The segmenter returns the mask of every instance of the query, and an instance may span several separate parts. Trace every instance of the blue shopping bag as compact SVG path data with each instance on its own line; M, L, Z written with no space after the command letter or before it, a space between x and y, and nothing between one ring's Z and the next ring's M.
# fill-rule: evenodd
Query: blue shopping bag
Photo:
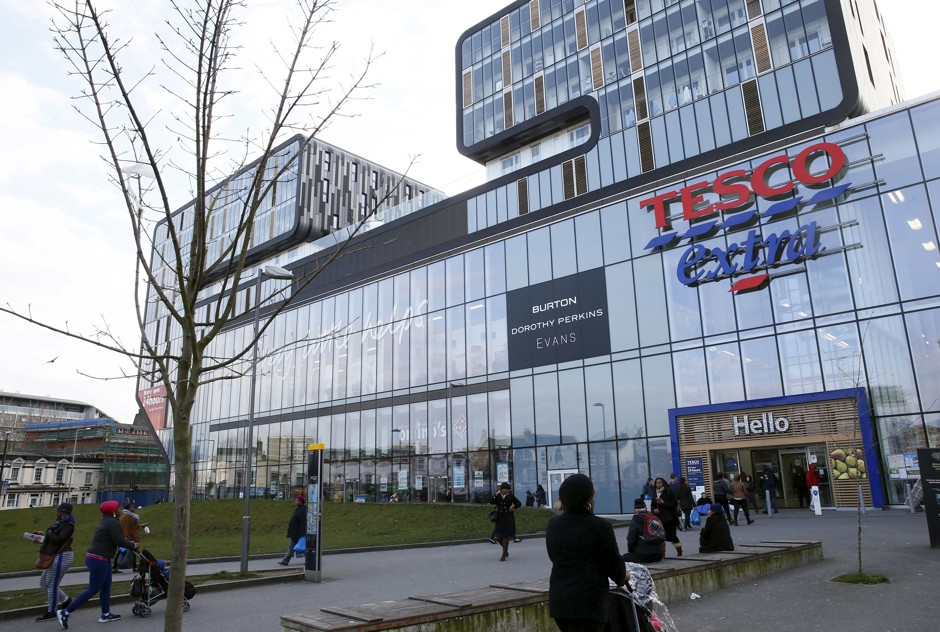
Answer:
M306 547L306 536L302 536L294 547L293 549L294 553L294 557L298 558L304 556Z

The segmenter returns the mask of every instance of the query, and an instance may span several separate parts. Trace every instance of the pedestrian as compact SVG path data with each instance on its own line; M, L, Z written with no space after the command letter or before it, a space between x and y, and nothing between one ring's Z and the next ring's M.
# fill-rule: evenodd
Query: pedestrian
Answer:
M654 496L652 501L653 513L657 514L662 522L666 533L665 540L673 543L677 556L681 557L683 553L682 545L676 533L677 523L678 501L669 489L665 479L658 477L654 482Z
M814 463L810 463L805 476L806 483L808 491L814 487L818 487L820 482L820 476ZM809 508L814 510L814 503L819 501L811 497L810 499Z
M546 528L546 548L552 564L549 591L549 613L561 632L603 632L608 616L609 580L622 587L627 581L628 577L624 563L620 555L613 529L609 522L593 515L594 489L591 479L582 474L575 474L564 480L557 491L564 509L562 513L551 518Z
M71 545L74 532L75 520L72 514L73 508L71 504L63 501L56 509L56 521L44 532L44 539L39 549L39 554L56 555L49 567L43 570L40 576L39 587L46 592L48 600L48 610L35 619L38 622L56 618L56 610L67 607L71 603L71 599L60 587L60 581L72 564L74 555Z
M776 477L770 467L765 467L760 477L761 483L761 492L766 504L766 500L769 492L770 502L770 507L766 506L762 513L768 513L768 510L772 510L773 514L778 512L776 504Z
M307 512L304 497L299 494L295 496L295 508L289 520L287 533L290 543L288 551L283 559L278 564L284 566L288 566L290 560L294 554L294 548L302 537L306 535Z
M642 488L640 493L640 497L648 500L652 498L655 492L655 486L653 478L648 478L646 482Z
M94 595L98 594L101 612L98 622L103 623L119 620L121 615L110 612L110 593L112 581L111 561L120 545L129 549L137 550L139 544L124 538L117 516L120 504L114 500L101 503L100 510L102 517L95 529L85 556L85 562L89 572L89 587L73 600L70 604L56 612L58 622L62 629L68 629L69 617Z
M534 507L535 499L535 495L531 490L527 490L526 493L525 507Z
M491 539L495 537L502 548L502 555L499 561L507 561L509 541L516 538L516 527L514 513L522 504L510 491L510 485L505 482L500 484L498 493L491 499L490 503L496 506L496 518Z
M798 466L793 469L792 481L799 503L799 508L804 508L804 501L806 507L810 507L810 491L807 482L806 474L801 467Z
M536 508L547 507L546 492L544 488L541 484L538 484L536 490L535 494Z
M757 504L756 487L753 478L749 475L745 474L743 477L747 493L747 499L748 503L753 509L755 513L759 513L759 508Z
M739 511L743 509L745 519L748 526L755 521L751 519L747 505L747 493L746 486L742 479L741 474L736 474L730 486L731 501L734 505L733 525L738 526L738 519Z
M700 533L700 553L710 553L724 551L733 551L734 547L729 525L726 520L722 507L716 504L711 504L709 510L704 527Z
M122 532L125 539L131 540L139 545L141 538L140 536L139 515L134 512L135 506L135 502L127 502L123 508L119 520ZM121 556L120 551L115 555L112 566L112 573L122 573L122 571L118 566L118 561ZM136 573L136 558L133 558L134 562L131 568Z
M683 526L684 530L691 530L691 514L695 507L695 501L693 495L692 489L689 485L685 477L680 477L679 480L677 499L682 512Z
M634 513L630 523L627 538L627 544L628 552L621 557L626 562L632 562L644 564L659 562L664 558L665 540L651 541L645 534L645 529L647 517L651 513L646 510L646 503L644 499L638 497L634 502Z
M722 507L725 511L728 522L732 521L731 511L729 505L729 499L730 485L722 472L717 472L713 480L713 494L714 502Z

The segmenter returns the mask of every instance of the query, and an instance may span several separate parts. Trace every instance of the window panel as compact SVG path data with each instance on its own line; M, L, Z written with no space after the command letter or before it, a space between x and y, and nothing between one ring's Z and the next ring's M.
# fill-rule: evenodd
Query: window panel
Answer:
M801 331L779 335L777 341L780 358L785 394L791 395L816 392L822 390L823 386L816 339L813 331Z
M561 371L558 374L558 391L560 404L561 436L561 441L565 443L574 443L588 440L588 436L585 412L585 392L584 375L581 368L571 370Z

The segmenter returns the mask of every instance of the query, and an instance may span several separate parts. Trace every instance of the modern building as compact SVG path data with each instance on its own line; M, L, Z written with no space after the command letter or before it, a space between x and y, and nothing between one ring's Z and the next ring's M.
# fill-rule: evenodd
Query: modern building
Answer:
M357 254L337 259L308 287L282 280L292 300L260 342L253 438L246 433L251 365L241 364L242 378L212 382L201 389L192 421L198 486L212 497L236 497L246 489L282 498L304 478L306 444L325 443L327 498L381 502L397 490L415 501L483 501L505 480L520 494L543 483L551 498L564 476L579 470L594 480L598 513L629 513L646 477L678 472L705 486L714 473L775 472L779 506L798 506L793 477L814 462L824 474L820 492L825 507L902 503L905 483L917 475L915 448L940 443L940 258L937 229L940 204L940 95L903 104L890 45L874 0L518 1L468 30L456 44L458 150L486 165L492 180L483 186L422 208L389 209L385 220L368 223L353 241ZM334 234L311 242L281 242L254 262L287 267L299 278L337 247ZM251 318L233 322L211 352L221 355L250 336ZM167 450L172 446L172 419L155 422ZM250 453L253 480L240 479ZM201 297L207 302L221 289L213 285Z

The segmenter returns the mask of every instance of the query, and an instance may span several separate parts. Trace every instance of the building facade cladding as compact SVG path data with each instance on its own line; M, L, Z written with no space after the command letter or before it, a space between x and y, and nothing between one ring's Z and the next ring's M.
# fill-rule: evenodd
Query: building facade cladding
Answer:
M254 266L270 257L294 250L301 253L317 249L317 240L331 235L340 236L379 209L399 208L432 203L444 197L443 193L323 141L294 136L273 151L264 175L269 181L278 176L278 181L257 210L244 279L254 278ZM257 160L207 192L207 204L214 208L207 215L207 261L220 261L221 253L231 246L240 229L250 196L256 193L252 183ZM172 288L175 282L173 246L167 222L163 221L156 227L151 261L154 277L163 288ZM180 338L180 332L166 308L149 288L145 330L149 340L169 345ZM192 239L195 202L191 202L174 214L179 243L186 244ZM200 291L206 322L212 320L207 297L217 296L224 283L220 281ZM239 314L250 309L253 284L244 284L237 297ZM142 377L138 393L160 386ZM262 290L274 289L278 281L267 280ZM145 360L142 375L152 374L150 364ZM285 167L287 174L276 176Z
M940 146L931 126L940 114L940 100L932 98L743 156L734 156L649 190L612 184L593 197L554 201L555 208L471 235L443 240L415 229L463 203L459 197L375 238L368 265L351 257L337 263L336 278L368 279L310 297L278 317L263 340L255 431L253 493L286 497L303 476L306 443L326 443L329 497L380 500L397 490L416 500L481 500L506 478L520 491L548 484L552 470L581 470L594 479L599 513L627 513L646 476L672 472L683 451L669 425L674 411L770 399L776 403L862 388L870 401L872 445L886 475L870 481L889 504L903 501L903 480L894 477L893 463L917 447L940 443L940 361L935 346L940 337L940 258L937 233L940 198ZM201 390L194 414L198 477L207 497L237 496L244 464L248 376L212 383ZM700 186L736 170L762 173L775 196L748 195L723 214L726 222L692 238L696 229L716 216L686 219L681 203L684 189L696 200L692 210L729 201ZM728 292L749 259L752 274L768 273L763 283L746 291ZM658 196L674 199L662 231L644 202ZM248 324L229 330L211 353L221 353L247 336ZM835 176L811 186L800 183L838 163L839 152L847 157ZM408 255L394 248L394 235L421 234ZM828 153L806 149L822 142L838 148ZM696 262L692 248L707 248L708 258ZM807 150L819 153L810 167ZM716 274L688 281L698 272Z
M504 172L552 156L532 135L572 127L572 115L564 105L586 96L598 104L597 112L582 108L575 111L619 148L624 145L629 166L623 176L630 178L698 158L715 159L716 152L733 151L755 139L765 143L796 133L795 124L805 129L839 122L850 114L884 107L900 101L892 65L878 58L866 64L863 53L878 41L879 53L889 58L890 44L878 19L866 34L854 19L848 29L839 0L692 0L623 2L619 0L535 0L518 2L466 32L457 45L458 147L463 154L482 161L497 161ZM509 206L522 212L537 210L530 200L513 196ZM861 0L867 14L878 15L872 0ZM864 99L857 99L862 78Z

